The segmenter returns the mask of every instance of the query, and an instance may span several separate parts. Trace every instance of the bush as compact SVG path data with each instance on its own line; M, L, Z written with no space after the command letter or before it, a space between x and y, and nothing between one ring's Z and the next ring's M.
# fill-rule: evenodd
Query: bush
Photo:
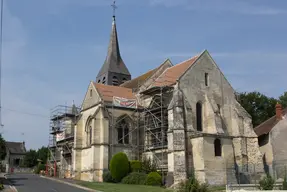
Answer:
M188 180L184 181L180 183L178 192L206 192L210 191L209 188L208 184L206 183L200 184L198 180L193 176L195 175L191 175Z
M130 162L130 166L131 172L141 172L142 168L142 162L141 162L137 160L133 160L131 161Z
M259 181L259 189L262 190L272 190L274 186L275 181L268 173L263 179Z
M45 171L46 169L46 165L39 163L35 170L35 173L38 174L42 171Z
M286 176L284 176L284 179L282 185L282 190L287 190L287 183Z
M4 189L4 185L2 184L0 184L0 190L3 190Z
M112 177L116 182L120 182L125 176L127 176L130 170L130 166L128 158L126 154L122 152L120 152L116 154L112 157L110 164L110 170Z
M131 184L144 185L147 177L147 174L138 172L133 172L131 173L127 176L122 179L122 183L125 184Z
M152 172L148 174L145 182L146 185L159 186L163 185L162 184L162 179L161 175L158 175L160 174L156 172Z
M148 174L151 172L155 172L159 169L158 168L157 164L154 158L153 161L149 158L144 158L142 162L142 171L143 171Z
M115 182L114 179L113 179L110 171L105 171L103 174L103 181L109 183L114 183Z

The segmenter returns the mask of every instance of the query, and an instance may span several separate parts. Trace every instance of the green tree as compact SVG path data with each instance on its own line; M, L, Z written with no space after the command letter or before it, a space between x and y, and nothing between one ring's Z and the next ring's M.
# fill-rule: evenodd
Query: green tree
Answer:
M43 148L42 146L39 150L38 148L37 155L37 159L41 160L43 164L44 163L45 164L47 162L49 149L48 148L43 146Z
M30 149L26 154L23 161L23 166L28 167L33 167L37 165L37 151L35 150Z
M3 139L1 132L0 134L0 160L4 160L6 156L6 147L4 137Z
M237 93L237 99L238 101L249 114L251 115L252 119L253 127L257 126L266 120L275 115L275 106L278 101L277 99L271 97L267 97L267 96L261 93L257 92L253 92L247 93L248 92L245 92L241 93Z
M279 103L283 106L281 107L286 108L287 106L287 92L284 92L279 98Z

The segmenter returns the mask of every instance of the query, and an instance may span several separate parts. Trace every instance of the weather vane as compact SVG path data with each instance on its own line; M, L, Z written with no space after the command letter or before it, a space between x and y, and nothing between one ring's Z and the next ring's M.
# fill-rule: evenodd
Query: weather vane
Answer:
M113 9L113 17L115 17L115 12L117 8L116 3L116 1L114 0L112 5L111 5Z

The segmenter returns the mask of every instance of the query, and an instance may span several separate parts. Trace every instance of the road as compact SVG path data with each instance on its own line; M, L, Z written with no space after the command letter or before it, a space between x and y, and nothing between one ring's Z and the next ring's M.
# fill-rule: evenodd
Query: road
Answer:
M43 178L33 174L15 174L7 176L7 177L19 192L88 192L85 190L81 189L55 181L48 179Z

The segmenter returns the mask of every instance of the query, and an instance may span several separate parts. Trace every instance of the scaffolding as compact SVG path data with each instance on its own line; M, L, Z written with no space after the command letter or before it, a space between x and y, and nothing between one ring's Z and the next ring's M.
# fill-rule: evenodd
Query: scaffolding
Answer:
M119 106L115 101L115 97L113 98L113 102L104 105L110 121L110 153L109 158L119 151L117 147L129 149L127 151L133 154L131 158L140 160L144 157L151 157L156 163L164 178L168 170L167 150L168 113L167 108L172 96L173 87L165 86L163 87L154 87L139 93L136 99L135 99L136 104L131 106ZM122 123L127 117L130 124L128 129L122 129ZM124 110L128 115L124 115L116 116L116 110ZM131 104L134 100L123 98L121 98L124 104ZM123 135L118 133L118 130L123 131ZM118 138L115 138L116 134Z
M47 164L48 164L48 173L50 176L61 177L70 177L72 173L72 151L74 140L74 126L77 120L78 115L80 110L80 108L74 105L70 106L59 105L52 109L51 110L49 132L50 132L49 139L49 156Z

